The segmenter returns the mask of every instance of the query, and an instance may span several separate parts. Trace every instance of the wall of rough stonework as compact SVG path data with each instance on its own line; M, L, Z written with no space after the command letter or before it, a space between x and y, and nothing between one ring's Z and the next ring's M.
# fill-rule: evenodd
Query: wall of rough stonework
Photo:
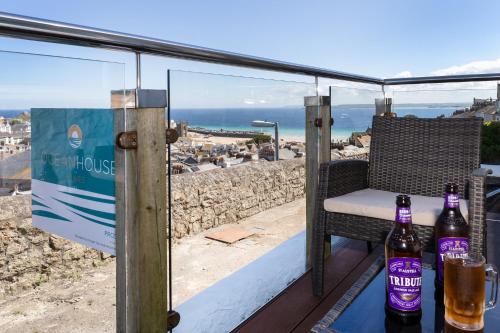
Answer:
M96 266L108 260L110 256L100 252L72 242L67 241L59 237L50 235L31 226L31 196L12 196L7 197L0 197L0 300L9 294L25 289L29 289L51 279L58 278L73 278L78 277L82 270L88 267Z
M246 163L240 166L203 172L176 175L172 177L173 203L173 228L175 238L181 238L223 224L233 223L263 211L303 197L305 182L304 159L296 159L287 161ZM0 299L19 290L28 289L50 279L78 277L81 272L88 267L97 266L110 259L109 255L44 232L32 226L30 196L14 196L12 197L0 197Z
M304 197L305 177L304 159L294 159L277 162L264 162L248 163L238 166L225 169L219 169L202 172L183 174L172 176L173 203L173 230L175 238L181 238L187 235L192 235L219 225L233 223L263 211Z

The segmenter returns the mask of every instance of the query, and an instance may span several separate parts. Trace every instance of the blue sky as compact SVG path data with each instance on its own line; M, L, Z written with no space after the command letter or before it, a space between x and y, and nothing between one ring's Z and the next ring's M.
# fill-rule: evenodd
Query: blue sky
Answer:
M62 21L160 38L175 41L362 74L383 77L500 71L500 31L497 15L500 11L500 2L495 0L471 1L457 0L421 1L364 1L354 0L346 1L318 0L304 1L222 0L200 1L189 0L177 1L145 1L61 0L29 1L5 1L0 4L1 11ZM0 49L63 55L124 62L127 86L133 81L133 58L126 54L1 39ZM182 61L151 58L145 61L145 85L155 87L164 85L165 75L157 68L176 68L299 80L311 82L310 78L219 67Z

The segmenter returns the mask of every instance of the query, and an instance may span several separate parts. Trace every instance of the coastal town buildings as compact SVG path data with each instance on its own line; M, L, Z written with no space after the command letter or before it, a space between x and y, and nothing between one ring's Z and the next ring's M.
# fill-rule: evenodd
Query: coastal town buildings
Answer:
M27 121L26 122L18 123L11 125L11 133L22 136L23 137L29 137L31 134L31 123Z
M6 119L2 117L0 117L0 133L5 133L10 134L12 133L12 129L10 124L9 123L8 119Z
M462 109L456 110L453 114L453 118L460 118L479 117L483 118L485 122L494 121L500 121L500 96L497 96L497 99L489 98L485 99L475 98L473 99L473 103L470 107Z
M21 113L19 117L11 118L0 117L0 196L18 195L29 194L31 189L31 170L30 166L31 160L30 156L31 144L31 124L29 120L29 114Z

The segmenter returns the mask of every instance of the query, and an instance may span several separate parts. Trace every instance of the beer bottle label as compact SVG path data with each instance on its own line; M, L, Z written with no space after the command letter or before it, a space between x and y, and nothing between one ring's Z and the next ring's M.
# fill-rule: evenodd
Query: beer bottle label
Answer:
M396 211L396 222L399 223L403 224L407 224L412 222L411 213L410 207L398 207Z
M444 257L446 253L451 253L455 257L460 257L469 252L469 242L467 238L463 237L443 237L438 240L438 259L437 263L438 279L442 283L444 279Z
M451 193L447 193L445 196L445 207L448 208L458 208L459 206L459 195L457 194Z
M401 257L397 257L395 258L389 258L387 264L387 271L388 305L396 310L403 311L416 311L421 309L421 291L422 267L421 258Z

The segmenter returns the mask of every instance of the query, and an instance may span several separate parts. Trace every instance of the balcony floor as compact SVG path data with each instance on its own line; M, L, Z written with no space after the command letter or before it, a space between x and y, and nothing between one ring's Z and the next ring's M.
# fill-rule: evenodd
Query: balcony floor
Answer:
M311 271L305 274L291 285L278 296L235 329L232 333L243 333L266 332L285 333L290 332L297 333L308 332L328 311L345 292L363 273L383 251L383 246L379 245L375 247L373 252L368 254L365 242L350 240L346 245L331 256L327 261L325 269L325 291L323 297L319 298L312 295L311 284ZM488 262L493 263L500 268L500 243L494 240L500 236L500 214L490 213L487 218L488 222Z

